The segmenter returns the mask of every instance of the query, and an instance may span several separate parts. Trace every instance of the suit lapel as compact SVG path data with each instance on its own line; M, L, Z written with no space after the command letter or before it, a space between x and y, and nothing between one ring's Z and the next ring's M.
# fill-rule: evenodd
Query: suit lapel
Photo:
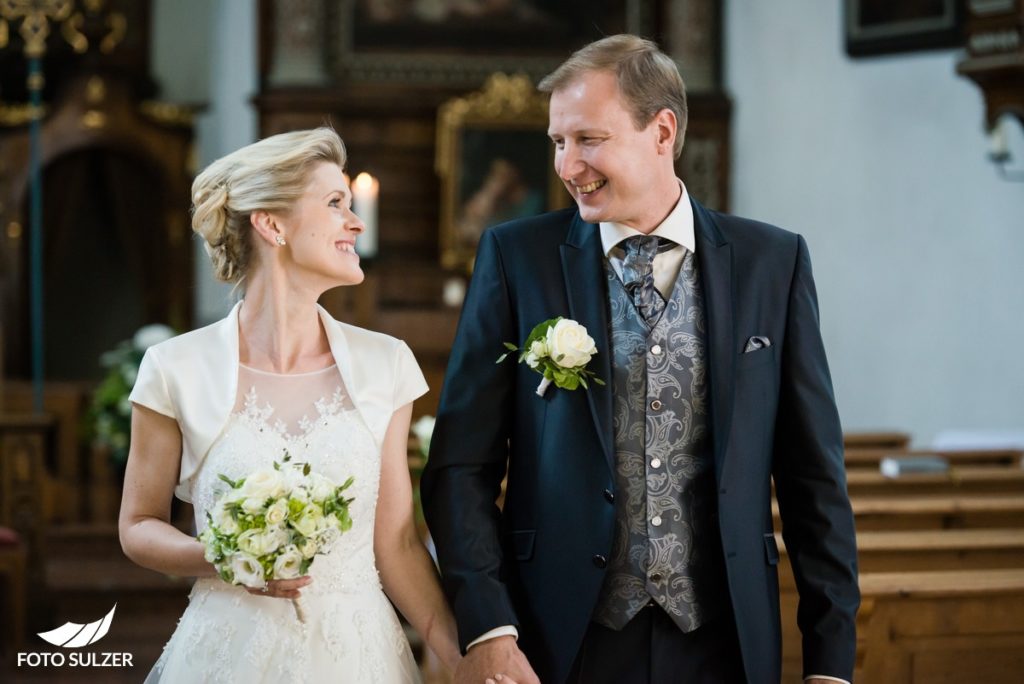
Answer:
M721 484L724 461L731 424L735 375L735 351L733 343L734 308L733 257L731 244L727 242L708 211L701 205L691 198L693 210L698 262L700 266L702 283L704 288L708 343L709 380L711 396L712 442L714 450L716 476Z
M595 342L597 352L591 363L591 369L607 384L603 387L590 382L590 388L585 391L591 412L609 467L614 469L614 454L612 428L612 382L607 303L607 286L603 263L603 253L598 226L583 221L577 212L573 219L566 242L560 248L570 316L585 327Z

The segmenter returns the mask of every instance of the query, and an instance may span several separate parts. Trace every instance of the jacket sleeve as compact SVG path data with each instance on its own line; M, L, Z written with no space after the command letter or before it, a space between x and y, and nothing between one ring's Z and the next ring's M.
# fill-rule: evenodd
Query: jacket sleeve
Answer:
M144 406L161 414L179 420L168 387L156 348L150 347L143 356L134 385L129 397L131 402Z
M802 237L798 237L796 260L790 288L781 373L779 406L775 435L773 475L783 526L782 532L799 592L798 622L802 635L804 674L828 675L852 681L856 647L855 618L860 603L853 515L847 493L841 428L819 326L818 306L808 250Z
M470 642L495 627L519 624L501 576L502 554L499 525L500 515L496 502L506 470L514 397L515 365L513 358L497 365L496 360L504 351L503 342L516 343L514 313L498 242L492 230L483 235L447 368L428 461L420 486L425 515L437 550L443 585L457 620L460 644L464 651Z

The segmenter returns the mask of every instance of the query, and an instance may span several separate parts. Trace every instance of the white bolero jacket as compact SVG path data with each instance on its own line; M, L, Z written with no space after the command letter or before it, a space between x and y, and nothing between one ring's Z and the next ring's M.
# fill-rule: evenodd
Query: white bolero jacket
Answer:
M178 484L175 491L178 498L189 502L189 482L224 429L236 402L239 360L239 301L225 319L208 326L176 337L149 348L141 363L137 379L129 398L133 402L175 419L181 430L183 441ZM379 449L394 411L425 393L428 387L411 351L402 340L337 321L318 306L333 356L355 409L369 428Z

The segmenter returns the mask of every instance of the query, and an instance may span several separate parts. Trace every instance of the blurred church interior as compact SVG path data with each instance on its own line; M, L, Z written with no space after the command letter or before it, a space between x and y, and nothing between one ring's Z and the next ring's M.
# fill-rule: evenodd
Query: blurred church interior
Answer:
M569 205L551 170L545 100L532 86L578 47L603 35L632 31L654 39L676 60L687 83L690 112L685 147L676 169L692 195L711 208L760 219L804 234L813 256L823 332L847 440L850 491L858 518L865 597L858 664L866 681L930 681L1018 681L1024 650L1024 315L1024 0L955 0L930 2L685 0L5 0L0 9L0 535L0 681L142 681L186 605L190 581L138 569L123 557L115 530L124 461L122 364L133 362L138 329L160 323L180 333L213 322L229 311L236 293L213 281L205 254L189 228L189 191L193 176L209 162L262 136L329 123L345 139L350 177L366 174L368 191L356 198L373 233L362 247L366 282L329 292L321 301L336 318L405 339L414 352L432 389L415 405L415 418L434 414L477 239L489 220ZM117 602L109 637L91 649L134 653L134 667L103 671L16 667L17 652L47 650L36 634L68 621L92 622ZM782 564L785 682L800 680L793 581ZM886 477L879 464L928 456L945 465L935 472ZM524 185L473 220L470 210L501 182ZM421 652L427 682L448 681L436 662ZM413 479L423 465L418 439L409 438ZM175 506L175 521L188 530L190 509ZM34 170L42 204L33 212Z

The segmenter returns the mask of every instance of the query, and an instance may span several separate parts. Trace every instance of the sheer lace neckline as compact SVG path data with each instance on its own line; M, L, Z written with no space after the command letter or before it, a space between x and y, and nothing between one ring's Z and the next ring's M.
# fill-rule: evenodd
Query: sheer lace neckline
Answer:
M276 433L287 440L306 439L315 425L325 423L331 418L354 408L336 364L329 367L309 372L284 374L258 370L239 363L238 377L239 381L234 413L256 429Z
M337 363L333 363L329 366L317 370L295 373L281 373L259 369L239 362L240 367L246 370L257 374L275 377L299 377L310 376L325 373L333 370L337 370Z

